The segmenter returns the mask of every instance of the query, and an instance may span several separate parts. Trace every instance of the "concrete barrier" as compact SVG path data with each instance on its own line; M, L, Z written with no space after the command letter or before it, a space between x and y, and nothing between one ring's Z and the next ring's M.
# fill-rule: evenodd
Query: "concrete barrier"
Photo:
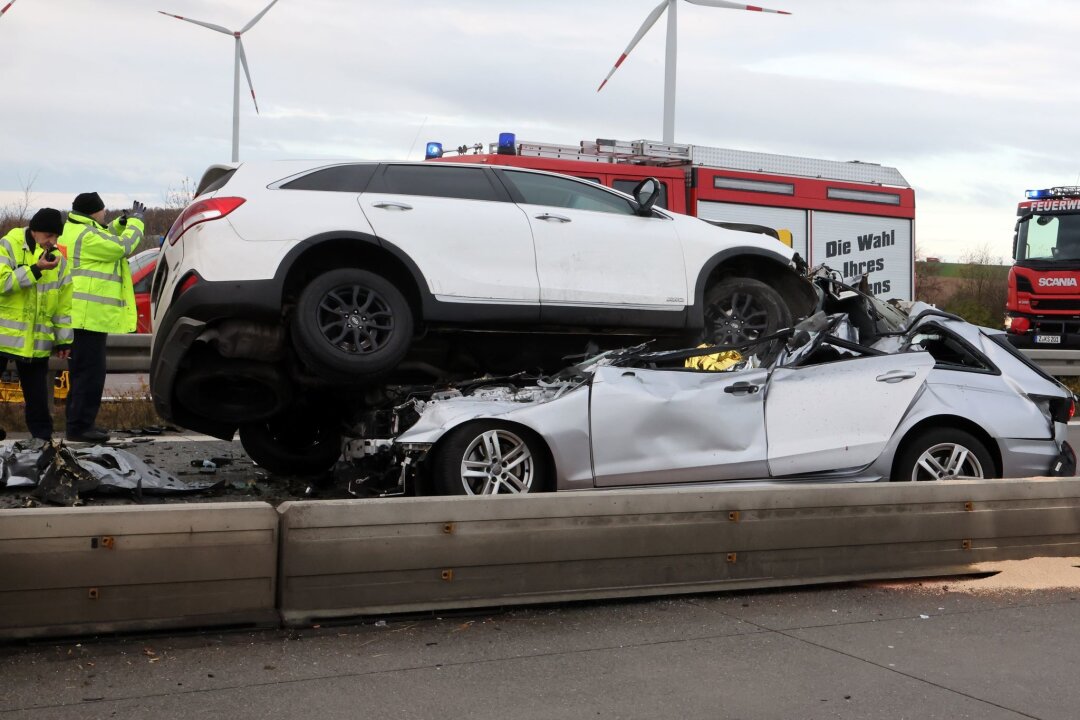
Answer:
M297 624L324 618L456 608L769 587L887 577L924 576L970 572L969 564L981 561L1080 554L1080 479L905 483L658 489L522 497L358 500L285 503L280 507L282 536L279 577L279 608L286 623Z
M122 632L170 628L197 628L227 625L277 625L275 604L278 540L278 514L266 503L215 503L206 504L47 509L0 510L0 638L8 639Z

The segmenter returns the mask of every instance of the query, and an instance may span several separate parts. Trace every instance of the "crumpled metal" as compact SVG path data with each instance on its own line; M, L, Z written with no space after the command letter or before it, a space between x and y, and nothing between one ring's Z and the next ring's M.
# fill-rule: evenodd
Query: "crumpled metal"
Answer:
M95 494L127 494L139 500L143 495L158 496L191 494L209 491L221 485L221 481L205 481L185 482L146 463L131 453L120 449L102 445L77 449L68 448L59 440L31 448L19 442L0 447L0 485L9 489L33 489L33 495L44 502L68 506L80 504L82 497Z

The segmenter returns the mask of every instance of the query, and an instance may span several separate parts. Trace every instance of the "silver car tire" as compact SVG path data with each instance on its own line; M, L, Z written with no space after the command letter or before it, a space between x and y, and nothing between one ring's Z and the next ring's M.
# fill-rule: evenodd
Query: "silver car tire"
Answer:
M904 442L904 447L895 464L892 480L901 482L914 481L929 481L953 479L979 479L997 477L996 465L984 443L967 431L954 428L932 428L921 432L909 441Z
M445 438L438 448L433 466L433 485L439 495L525 494L543 492L548 489L548 465L546 451L538 437L523 428L496 421L479 420L462 425Z

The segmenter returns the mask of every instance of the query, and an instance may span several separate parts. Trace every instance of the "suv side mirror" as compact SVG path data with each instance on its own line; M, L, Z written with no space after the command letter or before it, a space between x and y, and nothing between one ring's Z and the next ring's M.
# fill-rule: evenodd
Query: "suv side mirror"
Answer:
M643 216L650 216L653 207L660 196L661 192L661 184L656 178L650 177L641 181L633 190L633 196L638 205L637 214Z

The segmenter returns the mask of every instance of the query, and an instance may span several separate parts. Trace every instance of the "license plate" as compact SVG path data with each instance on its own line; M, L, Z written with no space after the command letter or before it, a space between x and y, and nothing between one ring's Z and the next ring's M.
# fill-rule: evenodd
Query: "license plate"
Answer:
M1062 339L1060 335L1035 335L1034 339L1035 343L1046 344L1061 344Z

